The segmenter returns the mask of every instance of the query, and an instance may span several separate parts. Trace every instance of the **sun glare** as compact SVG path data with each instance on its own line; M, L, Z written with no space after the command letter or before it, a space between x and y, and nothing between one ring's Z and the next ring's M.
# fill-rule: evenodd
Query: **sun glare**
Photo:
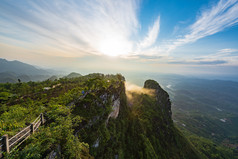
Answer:
M128 41L119 40L121 39L112 38L109 38L105 39L100 43L99 50L101 53L109 56L115 56L124 55L129 53L131 47L130 46L127 42Z

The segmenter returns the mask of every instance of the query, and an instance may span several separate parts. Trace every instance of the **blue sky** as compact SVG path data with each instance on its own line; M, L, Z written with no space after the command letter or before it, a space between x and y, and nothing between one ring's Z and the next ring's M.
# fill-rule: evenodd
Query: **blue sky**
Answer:
M104 71L116 72L125 71L135 71L172 73L185 74L228 74L236 75L238 66L238 0L158 0L154 1L150 0L122 0L118 1L114 0L89 0L81 1L71 0L67 1L59 0L26 1L20 0L0 0L0 56L9 60L18 60L32 64L52 68L77 70Z

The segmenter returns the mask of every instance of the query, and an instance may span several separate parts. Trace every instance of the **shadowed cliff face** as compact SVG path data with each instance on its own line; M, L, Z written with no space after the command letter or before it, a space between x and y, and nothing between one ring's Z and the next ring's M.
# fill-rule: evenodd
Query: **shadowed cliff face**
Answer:
M152 80L146 80L144 84L144 88L149 89L155 90L155 97L164 115L168 117L167 120L168 118L167 122L172 122L172 120L171 115L172 117L171 104L170 99L168 93L160 87L160 86L156 81Z

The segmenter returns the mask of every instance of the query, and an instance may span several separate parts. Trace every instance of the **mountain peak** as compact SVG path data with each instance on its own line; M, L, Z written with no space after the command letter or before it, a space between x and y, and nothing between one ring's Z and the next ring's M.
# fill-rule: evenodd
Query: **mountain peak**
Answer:
M166 118L166 123L168 124L172 122L172 117L171 104L169 96L167 92L160 87L159 83L154 80L148 79L150 80L146 80L144 84L144 88L151 89L155 89L156 97L157 102L160 106L163 114L169 118Z

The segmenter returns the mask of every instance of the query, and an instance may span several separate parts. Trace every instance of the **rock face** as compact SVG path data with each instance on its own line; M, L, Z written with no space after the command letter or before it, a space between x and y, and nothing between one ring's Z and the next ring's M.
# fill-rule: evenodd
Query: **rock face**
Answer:
M156 81L152 80L146 80L144 84L144 88L150 89L154 89L156 94L156 99L159 105L161 105L161 109L164 115L168 117L167 120L168 118L167 122L171 122L173 120L169 120L172 119L171 103L170 100L168 93L160 87L160 86Z
M111 119L111 117L115 119L116 118L117 118L119 113L120 107L120 99L118 98L115 100L113 100L112 111L109 115L107 120L106 122L107 124L110 117Z

